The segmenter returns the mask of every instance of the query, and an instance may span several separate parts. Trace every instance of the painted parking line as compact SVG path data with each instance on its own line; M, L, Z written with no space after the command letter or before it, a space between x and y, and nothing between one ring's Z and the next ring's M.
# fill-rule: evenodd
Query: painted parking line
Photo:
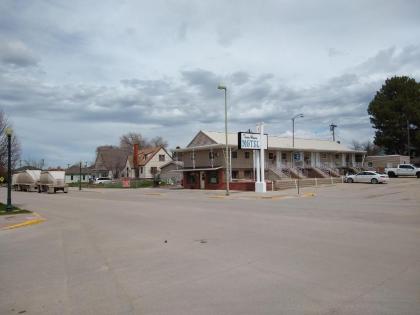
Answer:
M308 193L304 193L302 197L314 197L317 195L313 192L306 192Z
M214 196L209 196L209 198L216 199L224 199L227 197L223 195L212 195Z
M16 229L17 228L24 227L41 223L47 220L38 214L39 213L33 212L33 215L36 217L33 219L27 220L23 222L16 224L10 225L3 228L2 230Z

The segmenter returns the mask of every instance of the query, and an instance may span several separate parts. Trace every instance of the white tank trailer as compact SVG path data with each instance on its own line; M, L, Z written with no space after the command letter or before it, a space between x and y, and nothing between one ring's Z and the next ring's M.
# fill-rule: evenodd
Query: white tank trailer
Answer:
M41 173L41 170L26 170L12 175L12 187L13 187L15 191L37 191Z
M40 177L39 185L38 188L38 192L56 193L58 191L62 191L65 193L69 192L68 191L68 186L65 182L65 172L63 171L42 171Z

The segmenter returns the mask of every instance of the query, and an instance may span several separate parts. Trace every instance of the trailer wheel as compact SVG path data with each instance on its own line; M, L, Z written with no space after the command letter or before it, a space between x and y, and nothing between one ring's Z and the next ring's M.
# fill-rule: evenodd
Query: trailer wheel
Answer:
M417 172L416 174L417 178L420 178L420 172Z

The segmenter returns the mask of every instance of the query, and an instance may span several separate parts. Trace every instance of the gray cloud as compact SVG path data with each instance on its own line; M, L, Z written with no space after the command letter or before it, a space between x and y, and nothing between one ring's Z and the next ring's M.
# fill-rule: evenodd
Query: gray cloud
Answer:
M394 46L380 51L374 56L370 58L361 64L357 69L362 72L366 74L381 73L393 73L403 71L417 71L419 74L420 64L420 45L411 45L398 49Z
M234 131L252 128L257 121L265 121L271 134L290 134L290 116L303 111L306 117L297 123L297 134L306 136L329 137L328 125L333 121L339 125L337 132L341 140L366 139L373 136L366 110L367 104L387 77L402 74L420 79L420 52L418 40L420 33L419 4L414 1L355 1L343 3L331 0L298 2L269 0L262 3L253 1L229 2L218 0L210 2L193 2L186 0L124 1L117 4L109 2L63 1L26 2L6 0L0 2L0 107L6 111L21 137L24 154L34 158L43 157L55 164L73 163L79 159L91 160L96 145L117 143L119 135L128 131L139 131L150 137L160 135L168 139L171 146L186 144L198 129L223 130L224 104L223 93L216 88L220 82L228 86L229 128Z
M22 42L17 40L11 41L3 40L5 41L0 42L0 60L2 63L19 67L24 67L35 66L38 62L38 58L36 58L31 50Z

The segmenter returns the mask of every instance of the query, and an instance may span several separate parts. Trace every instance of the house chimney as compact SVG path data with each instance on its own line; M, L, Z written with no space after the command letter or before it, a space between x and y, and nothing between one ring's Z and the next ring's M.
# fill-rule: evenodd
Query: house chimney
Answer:
M134 143L133 146L133 165L135 172L135 177L138 178L139 176L139 161L138 157L139 151L139 143Z

